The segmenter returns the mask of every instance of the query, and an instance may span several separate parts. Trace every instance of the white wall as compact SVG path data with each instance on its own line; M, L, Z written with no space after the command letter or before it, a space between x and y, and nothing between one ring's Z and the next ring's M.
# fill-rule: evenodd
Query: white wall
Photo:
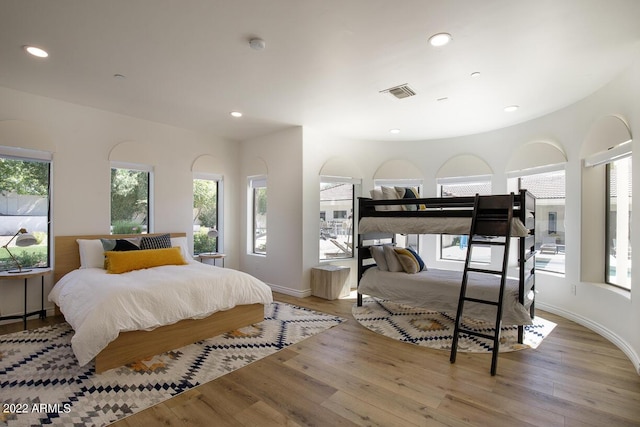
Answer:
M240 217L243 224L239 233L241 244L241 269L271 285L274 290L297 296L307 296L302 278L302 265L303 249L301 232L302 228L302 210L307 201L303 198L302 183L302 127L293 127L282 131L243 142L241 154L242 165L240 181L246 190L249 176L267 174L267 255L252 254L251 241L250 229L247 225L251 218L247 213L251 206L244 194L242 199Z
M52 234L57 235L100 234L109 232L110 218L110 171L109 154L114 147L124 141L147 148L146 162L154 167L155 190L153 195L155 212L154 221L156 232L187 232L191 240L192 220L192 163L199 155L210 154L223 158L226 169L218 171L225 176L225 225L228 236L237 236L238 221L235 215L239 208L238 188L236 178L239 167L239 144L226 141L165 125L137 119L12 90L0 87L0 121L17 120L27 134L35 129L42 139L15 138L13 134L0 135L0 145L14 145L25 148L53 150L53 179ZM19 314L22 309L22 282L3 280L0 284L0 311L2 315ZM226 261L227 266L233 267L239 264L237 238L231 238L224 247L229 255ZM40 288L31 284L29 291L29 310L39 308ZM51 288L49 280L45 293Z

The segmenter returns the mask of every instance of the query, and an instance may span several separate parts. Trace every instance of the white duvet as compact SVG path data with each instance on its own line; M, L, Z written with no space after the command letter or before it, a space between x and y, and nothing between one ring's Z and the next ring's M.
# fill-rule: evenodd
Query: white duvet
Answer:
M173 324L183 319L197 319L206 317L215 312L230 309L237 305L259 303L268 304L273 301L271 289L261 281L246 273L192 261L186 265L157 267L120 274L108 274L104 269L92 268L74 270L60 279L49 295L49 300L59 306L67 321L76 331L70 342L81 367L90 361L122 332L136 330L150 330L163 325Z

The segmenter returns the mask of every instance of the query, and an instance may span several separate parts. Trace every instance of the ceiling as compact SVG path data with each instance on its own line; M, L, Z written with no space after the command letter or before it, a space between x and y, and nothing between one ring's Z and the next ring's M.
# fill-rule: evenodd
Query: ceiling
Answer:
M245 140L291 126L306 126L341 137L366 140L423 140L472 134L500 128L542 116L582 99L606 84L638 59L640 50L640 0L625 0L226 0L2 0L0 7L0 86L207 133L231 140ZM417 94L401 100L380 91L407 83ZM453 41L445 47L429 46L428 37L439 32L451 33ZM46 49L51 55L45 59L30 57L22 48L30 44ZM256 36L264 40L267 47L260 52L251 48L248 41ZM504 107L515 104L521 107L513 113L504 113ZM231 118L230 111L242 111L242 118Z

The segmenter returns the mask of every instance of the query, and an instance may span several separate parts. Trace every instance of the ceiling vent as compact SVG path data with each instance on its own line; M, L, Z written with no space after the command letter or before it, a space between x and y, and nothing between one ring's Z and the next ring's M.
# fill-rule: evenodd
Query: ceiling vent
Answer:
M388 93L399 99L401 99L416 95L416 92L407 85L409 84L405 84L394 87L381 91L381 93Z

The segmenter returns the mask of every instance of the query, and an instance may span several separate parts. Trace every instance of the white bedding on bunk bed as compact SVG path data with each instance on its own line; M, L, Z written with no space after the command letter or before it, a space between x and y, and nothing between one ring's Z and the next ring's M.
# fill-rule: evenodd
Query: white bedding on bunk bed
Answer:
M415 234L441 234L464 235L469 233L471 224L471 218L465 217L362 217L359 222L359 234L376 233ZM518 218L514 218L512 222L512 228L511 233L512 237L525 237L529 235L529 231Z
M168 265L133 271L121 274L108 274L106 270L98 268L87 268L71 271L56 283L49 296L49 300L57 304L75 333L71 341L72 347L80 366L85 365L112 341L117 338L120 332L138 330L150 330L160 326L172 324L184 319L203 319L215 312L230 309L238 305L259 303L268 304L273 302L271 288L253 276L236 270L220 268L190 260L187 265Z
M414 274L409 274L402 272L381 271L376 266L366 270L358 285L358 290L360 294L372 296L415 307L419 307L441 312L449 312L454 316L457 310L462 277L462 272L448 270L430 269ZM528 310L533 299L532 291L525 294L525 306L518 302L518 281L514 279L509 279L506 285L503 302L502 325L528 325L532 324ZM497 300L499 279L486 275L473 275L473 281L470 277L467 289L467 296L476 298ZM488 305L465 302L464 311L465 316L488 321L495 322L496 308Z

